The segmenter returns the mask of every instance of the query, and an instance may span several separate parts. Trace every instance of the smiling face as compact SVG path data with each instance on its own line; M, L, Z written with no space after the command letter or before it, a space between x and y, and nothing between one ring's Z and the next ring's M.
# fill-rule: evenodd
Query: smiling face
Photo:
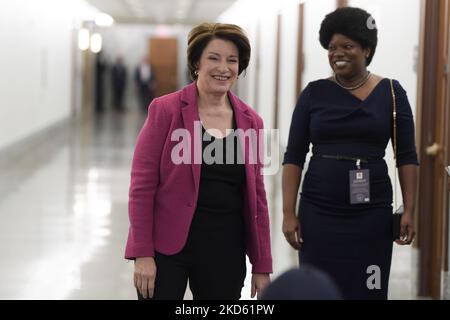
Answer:
M328 56L330 65L338 77L350 79L366 72L366 60L370 53L370 48L364 50L359 43L341 34L335 34L330 41L328 49Z
M198 78L197 83L199 88L210 94L224 94L228 92L236 80L239 72L239 52L237 47L233 42L216 38L209 42L203 51L198 64Z

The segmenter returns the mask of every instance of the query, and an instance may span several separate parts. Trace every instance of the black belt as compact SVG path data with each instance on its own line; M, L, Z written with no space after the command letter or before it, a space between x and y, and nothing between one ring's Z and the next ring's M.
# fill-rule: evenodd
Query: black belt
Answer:
M367 158L357 157L353 157L341 155L328 155L314 154L314 156L326 159L343 160L353 161L355 162L359 161L362 163L368 163L370 159L374 159L375 158L371 158L365 157Z

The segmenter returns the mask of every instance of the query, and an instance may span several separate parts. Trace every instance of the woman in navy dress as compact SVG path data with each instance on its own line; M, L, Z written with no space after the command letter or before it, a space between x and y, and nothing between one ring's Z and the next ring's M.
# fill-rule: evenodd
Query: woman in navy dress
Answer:
M377 43L377 30L373 19L365 10L347 7L338 9L325 17L320 30L320 43L328 51L329 63L335 73L333 77L309 83L301 94L292 117L289 139L283 165L283 232L289 244L299 251L300 266L309 264L329 274L341 290L345 299L387 299L392 250L392 187L384 157L386 148L393 133L393 107L390 80L370 73L367 69L373 58ZM411 245L415 235L412 216L414 209L418 162L416 150L413 117L406 93L398 81L393 80L397 109L397 163L404 205L404 212L401 222L401 237L396 242L400 245ZM361 197L350 197L357 178L350 175L357 171L362 173L368 187ZM313 154L304 179L297 216L295 209L306 155L309 151L311 143Z

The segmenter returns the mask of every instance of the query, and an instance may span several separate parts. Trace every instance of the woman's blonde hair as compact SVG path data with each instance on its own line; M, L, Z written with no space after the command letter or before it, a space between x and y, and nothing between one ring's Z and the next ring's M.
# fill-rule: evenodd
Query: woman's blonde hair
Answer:
M250 60L251 49L249 40L243 29L238 26L233 24L211 23L202 23L191 30L188 36L188 44L187 53L188 67L190 75L193 80L197 79L195 72L198 68L198 64L201 56L205 48L212 39L221 39L230 41L234 43L238 49L239 53L239 75L247 68Z

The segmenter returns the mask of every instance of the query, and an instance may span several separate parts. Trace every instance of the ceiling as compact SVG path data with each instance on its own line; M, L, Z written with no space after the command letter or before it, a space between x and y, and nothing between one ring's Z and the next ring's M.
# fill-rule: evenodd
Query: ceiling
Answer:
M161 24L178 24L193 25L207 21L215 21L218 16L232 5L237 0L87 0L91 5L113 17L117 23L138 23Z

